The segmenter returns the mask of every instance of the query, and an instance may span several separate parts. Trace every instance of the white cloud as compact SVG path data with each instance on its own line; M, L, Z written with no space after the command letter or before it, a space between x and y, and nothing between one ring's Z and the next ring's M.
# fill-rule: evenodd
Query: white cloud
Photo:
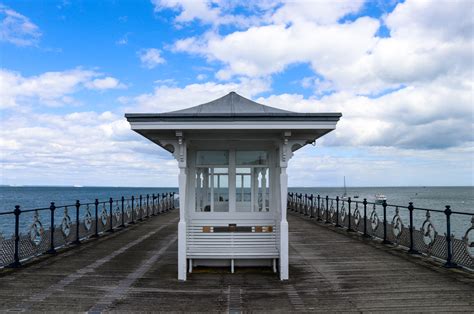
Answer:
M14 116L4 119L0 131L0 145L2 152L2 183L15 184L70 184L93 185L102 184L112 186L176 186L177 167L169 155L154 144L148 142L130 130L129 125L122 116L109 112L74 112L67 114L44 114L32 113L20 116Z
M149 49L144 49L138 52L138 54L143 66L149 69L152 69L156 67L156 66L165 62L165 59L161 57L160 52L161 51L155 48L147 48Z
M342 178L346 176L349 186L361 187L368 186L426 186L439 185L466 186L474 184L474 178L471 173L474 166L472 159L474 152L471 146L456 147L445 149L432 149L428 150L369 147L356 148L347 146L326 148L308 146L296 152L290 162L289 173L289 186L300 187L304 186L317 187L327 186L332 187L343 186ZM309 172L308 165L312 165Z
M221 97L232 91L234 91L247 97L252 97L258 94L269 90L270 84L269 80L243 78L237 83L232 83L220 84L213 82L209 82L198 84L191 84L182 88L168 85L160 85L156 87L153 93L143 94L126 101L128 111L147 112L163 112L177 110L201 104Z
M472 47L474 24L471 16L473 5L470 1L426 1L408 1L398 4L394 11L385 16L383 21L368 17L361 17L352 22L338 23L338 19L349 13L357 12L361 6L361 2L345 2L339 1L325 2L297 1L285 3L272 15L268 24L254 26L242 31L237 31L221 35L214 29L202 35L181 39L175 42L173 49L178 52L185 52L202 55L212 62L219 61L224 67L216 73L218 78L225 80L235 76L261 77L284 71L291 64L306 63L310 65L313 71L325 79L324 86L329 90L340 90L356 93L375 93L404 84L425 82L445 76L472 76ZM380 38L375 35L382 22L389 28L392 37Z
M354 95L346 92L335 93L320 99L308 98L295 94L284 94L258 98L259 102L283 109L304 112L342 112L343 116L335 132L323 138L319 141L325 145L350 146L356 147L367 146L377 146L419 149L428 149L459 146L468 144L474 141L473 133L474 127L473 121L474 111L472 104L472 90L469 85L463 86L459 81L451 82L444 80L439 80L430 83L417 86L412 86L375 98Z
M86 82L85 85L87 88L99 90L113 89L120 88L124 88L125 86L124 84L120 83L118 79L111 77L107 77L103 78L98 78L93 80L89 82Z
M216 27L223 25L232 25L235 27L247 27L251 25L261 24L267 20L269 16L263 18L260 16L237 14L235 12L237 8L251 8L260 11L261 9L268 10L272 9L278 5L278 2L268 1L246 2L219 0L152 0L155 12L160 12L167 9L172 10L178 13L174 20L179 27L184 24L188 24L194 21L199 21L205 24L210 24Z
M103 74L91 70L87 70L76 68L76 69L59 72L46 72L40 75L27 77L23 77L20 73L4 69L0 69L0 108L5 108L18 106L19 102L27 103L27 100L37 100L40 104L52 106L57 106L73 102L73 100L69 95L74 93L83 88L104 90L107 89L124 87L116 78L108 77L102 78Z
M200 81L204 80L208 77L207 76L206 74L198 74L196 77L197 80Z
M29 18L5 6L0 4L0 16L2 20L0 24L0 41L10 42L11 43L18 46L27 46L36 45L42 35L40 30L38 26L30 21Z
M275 12L271 18L276 24L285 23L292 23L304 21L311 22L318 24L332 24L337 22L342 17L350 13L355 13L360 10L365 0L341 1L306 1L290 0L288 1L282 1L282 6Z

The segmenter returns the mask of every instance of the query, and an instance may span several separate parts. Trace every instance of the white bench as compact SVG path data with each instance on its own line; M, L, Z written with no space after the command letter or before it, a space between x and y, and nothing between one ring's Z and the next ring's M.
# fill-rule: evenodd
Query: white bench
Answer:
M279 257L278 241L279 235L275 223L267 222L237 223L236 231L228 231L233 229L228 224L219 222L193 222L187 226L187 257L189 261L189 272L192 272L193 264L193 259L229 259L231 263L231 272L234 273L234 259L271 259L273 262L273 268L276 273L276 261Z

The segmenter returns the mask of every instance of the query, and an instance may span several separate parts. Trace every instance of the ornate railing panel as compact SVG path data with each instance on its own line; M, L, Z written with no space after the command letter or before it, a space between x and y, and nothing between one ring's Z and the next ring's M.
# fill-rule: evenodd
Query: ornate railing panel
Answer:
M174 209L177 204L177 194L172 192L159 194L133 196L127 199L123 197L115 200L111 198L106 201L100 201L96 199L94 203L81 204L78 200L75 204L64 206L56 206L53 202L49 207L43 208L23 210L17 205L14 211L0 213L0 220L11 219L14 228L13 232L8 233L0 229L0 267L20 267L24 261L46 253L54 254L58 248L74 245L79 245L83 240L94 237L98 237L105 232L110 232L158 214Z
M446 267L456 267L460 266L470 269L474 269L474 213L452 211L449 205L443 210L416 208L410 202L408 206L392 205L385 201L378 203L367 202L367 200L355 201L350 198L332 198L328 196L288 193L288 211L306 215L310 214L310 218L323 222L333 224L348 231L361 233L365 237L371 237L382 239L382 243L389 245L405 247L410 254L422 254L443 260ZM469 220L469 226L465 232L461 230L452 230L451 216ZM414 220L414 212L423 213L424 218L421 222L418 216ZM462 237L453 235L462 233ZM433 215L438 215L435 222Z

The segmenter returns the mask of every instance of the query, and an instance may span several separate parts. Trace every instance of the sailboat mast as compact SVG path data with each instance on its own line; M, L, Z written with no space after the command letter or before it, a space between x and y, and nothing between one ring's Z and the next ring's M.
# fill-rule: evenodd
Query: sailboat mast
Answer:
M344 196L347 196L346 182L345 177L344 175Z

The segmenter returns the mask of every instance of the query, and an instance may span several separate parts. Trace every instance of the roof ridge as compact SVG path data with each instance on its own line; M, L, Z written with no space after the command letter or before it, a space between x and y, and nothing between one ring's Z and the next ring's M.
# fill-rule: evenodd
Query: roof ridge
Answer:
M269 108L267 108L268 106L261 104L259 105L263 107L264 114L265 113L269 112L268 111L267 109Z
M234 96L235 92L231 91L229 94L231 98L230 104L231 114L232 115L236 114L235 113L234 108Z

